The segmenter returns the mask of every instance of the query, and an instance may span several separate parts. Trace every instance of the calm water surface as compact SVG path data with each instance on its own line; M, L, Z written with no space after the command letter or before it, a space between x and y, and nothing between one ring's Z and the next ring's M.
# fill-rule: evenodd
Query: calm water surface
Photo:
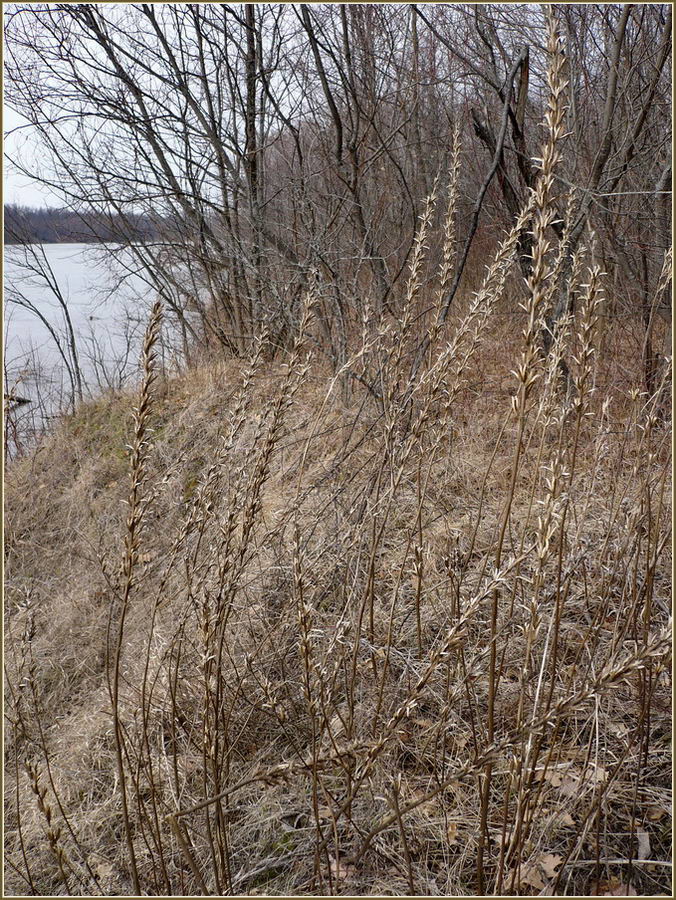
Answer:
M119 273L114 273L99 249L83 244L48 244L42 246L49 269L66 302L75 334L76 348L87 387L92 393L106 385L106 379L124 378L123 365L128 343L146 317L148 290L138 276L128 276L121 282ZM5 296L4 317L6 377L28 377L30 367L40 369L43 377L61 380L63 364L54 337L35 311L21 305L22 298L34 306L48 322L61 340L65 341L66 332L64 313L45 278L27 270L23 248L10 245L5 248L4 284ZM127 369L136 361L129 359Z
M148 289L140 277L112 271L109 259L99 248L83 244L47 244L41 246L48 266L48 277L54 279L66 303L73 326L76 349L83 378L85 396L93 396L108 387L118 388L132 377L136 370L141 336L150 304ZM31 304L49 324L63 346L67 346L64 313L46 279L27 270L25 248L11 245L4 247L4 386L31 400L31 406L21 407L22 415L36 427L36 416L41 421L59 411L66 396L70 396L71 384L54 336L35 311L22 304Z

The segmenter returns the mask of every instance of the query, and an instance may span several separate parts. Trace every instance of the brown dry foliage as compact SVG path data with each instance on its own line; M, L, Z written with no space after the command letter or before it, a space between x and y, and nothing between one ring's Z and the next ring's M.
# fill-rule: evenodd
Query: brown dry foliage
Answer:
M313 296L307 299L305 324L286 362L266 362L263 344L245 372L237 362L214 363L165 382L155 379L150 336L140 401L113 396L83 406L34 454L16 461L8 472L6 504L6 889L17 894L368 894L575 894L620 884L639 894L669 892L670 816L670 427L655 397L640 393L641 361L612 322L599 334L604 278L580 253L570 279L576 311L561 322L548 358L537 345L558 262L546 245L548 168L556 164L554 124L539 191L519 228L536 226L533 276L518 295L511 279L518 229L507 235L478 292L459 301L419 367L412 365L426 306L439 311L444 296L428 297L417 282L425 251L424 215L406 308L398 321L366 321L351 358L336 376L312 360ZM561 358L570 366L568 391L561 386Z

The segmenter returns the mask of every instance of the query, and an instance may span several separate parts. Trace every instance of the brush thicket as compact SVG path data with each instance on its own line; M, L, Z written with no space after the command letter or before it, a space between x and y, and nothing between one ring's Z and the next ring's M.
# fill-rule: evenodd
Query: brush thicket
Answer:
M154 390L159 307L153 312L145 344L143 385L133 422L127 485L118 452L86 429L86 408L60 434L73 483L48 497L40 486L58 466L48 451L10 471L8 484L6 876L13 892L38 894L345 894L608 893L630 885L638 893L667 893L669 882L669 651L670 437L661 387L651 395L616 388L599 353L597 331L605 278L580 247L569 264L549 242L565 87L559 38L551 29L547 130L537 187L486 269L480 288L442 320L444 290L451 281L460 148L455 137L437 293L425 298L423 275L438 186L422 214L400 320L368 322L338 373L328 377L309 355L317 300L311 288L296 344L284 364L266 362L263 340L244 371L222 364ZM520 296L522 333L505 342L504 308L510 303L521 234L533 236L532 270ZM419 358L417 316L432 302L429 349ZM563 290L572 301L554 326L547 316ZM28 477L36 494L29 505L21 495Z

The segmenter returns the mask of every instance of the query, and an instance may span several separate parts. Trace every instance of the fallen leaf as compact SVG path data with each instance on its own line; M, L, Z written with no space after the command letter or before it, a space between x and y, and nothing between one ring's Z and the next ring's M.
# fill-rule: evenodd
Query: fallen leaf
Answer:
M557 870L562 861L562 857L558 855L549 853L541 855L537 860L538 864L547 878L550 879L557 875Z
M462 532L469 528L471 524L471 518L469 513L466 513L457 520L447 525L448 530L452 532Z
M575 825L575 821L571 814L567 812L563 812L558 814L558 822L564 826L571 827Z
M647 817L649 821L656 822L660 821L664 817L669 814L669 810L668 810L661 806L650 806L647 811Z
M566 775L562 780L559 786L559 789L562 794L567 797L575 797L578 795L580 788L580 782L576 778Z
M629 729L627 725L623 723L613 723L609 725L611 729L619 738L621 738L628 734Z
M101 862L95 865L95 872L98 878L105 881L110 878L113 872L113 866L106 862Z
M538 890L544 889L545 884L539 871L536 865L528 864L521 867L520 873L519 884L518 886L527 885Z
M608 774L606 769L601 766L596 765L598 766L594 766L594 770L590 773L589 779L592 784L601 784L606 782L608 778Z
M330 871L332 876L338 880L343 880L353 877L356 871L354 866L346 862L330 857L329 860Z
M559 787L563 781L563 777L559 771L553 770L548 770L544 776L545 780L554 787Z
M602 896L638 896L636 889L630 884L613 880L608 886L613 888L605 892Z
M457 839L458 833L458 824L454 822L448 823L447 836L449 845L453 845L458 843Z
M422 791L411 791L407 798L408 801L417 803L417 811L429 817L436 817L439 812L439 802L438 798L422 799L425 795Z

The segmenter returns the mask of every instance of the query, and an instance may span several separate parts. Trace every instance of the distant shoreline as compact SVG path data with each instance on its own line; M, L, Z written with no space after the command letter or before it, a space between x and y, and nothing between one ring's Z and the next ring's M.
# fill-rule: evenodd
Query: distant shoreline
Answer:
M112 243L129 244L134 243L130 241L112 241L105 239L93 239L80 236L70 236L61 240L51 240L31 239L24 240L12 239L5 236L4 241L5 246L42 245L55 245L80 244L103 245Z
M166 228L167 222L160 217L154 218L143 215L126 215L86 212L79 213L65 208L34 208L13 204L4 204L4 241L5 245L40 244L126 244L157 240L160 234L160 228Z

